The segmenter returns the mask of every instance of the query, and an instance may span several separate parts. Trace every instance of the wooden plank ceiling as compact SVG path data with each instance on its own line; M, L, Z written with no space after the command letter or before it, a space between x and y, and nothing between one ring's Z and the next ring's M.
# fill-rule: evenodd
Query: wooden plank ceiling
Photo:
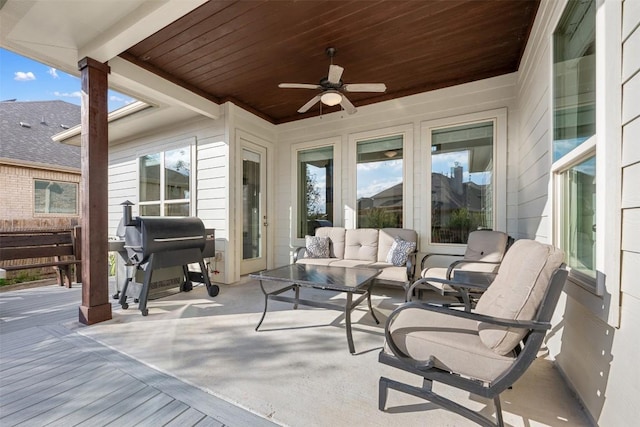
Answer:
M471 0L361 1L210 1L124 52L122 57L216 102L231 101L274 123L281 123L320 114L319 104L303 115L296 111L319 91L309 89L279 89L278 83L284 82L317 84L327 73L330 61L325 52L326 47L336 47L334 63L345 68L342 80L346 83L386 83L386 93L347 93L355 107L517 71L540 0ZM337 111L339 107L323 107L323 113Z

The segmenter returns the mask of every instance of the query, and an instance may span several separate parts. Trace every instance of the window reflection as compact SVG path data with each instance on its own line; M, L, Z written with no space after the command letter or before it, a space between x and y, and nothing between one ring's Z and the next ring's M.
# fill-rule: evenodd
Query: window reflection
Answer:
M323 147L298 152L298 237L315 234L315 229L321 226L333 226L333 147Z
M595 195L596 187L596 169L595 156L583 162L578 164L562 174L563 186L564 186L563 203L564 224L562 237L567 263L572 269L572 273L578 272L595 279L595 239L596 209Z
M431 163L431 243L466 243L470 232L479 228L493 228L493 121L432 130Z
M357 142L357 228L376 228L393 227L402 228L403 224L403 136L397 136Z

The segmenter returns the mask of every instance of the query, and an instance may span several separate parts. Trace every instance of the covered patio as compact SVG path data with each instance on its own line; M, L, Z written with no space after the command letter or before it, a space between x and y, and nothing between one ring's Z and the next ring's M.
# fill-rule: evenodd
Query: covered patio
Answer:
M309 224L318 219L349 230L363 227L363 212L387 203L396 226L417 232L419 257L432 252L463 254L465 239L451 230L456 221L506 232L515 239L532 239L562 248L572 269L545 341L546 353L504 397L505 422L511 425L628 425L640 418L640 407L634 401L640 378L637 362L639 328L640 202L636 186L640 173L640 105L636 102L640 88L640 3L632 0L430 1L329 2L165 0L90 1L0 0L1 46L82 78L83 125L58 134L56 140L82 146L82 290L73 314L63 325L71 336L91 340L267 420L287 425L464 425L465 421L425 403L392 392L387 413L376 410L376 382L385 369L375 358L383 343L382 326L374 325L364 310L354 315L355 357L345 349L343 319L334 312L273 304L259 333L253 330L263 307L259 287L246 274L292 263L295 248L304 244ZM122 311L112 301L107 269L108 239L116 234L125 199L134 202L134 215L190 215L216 230L215 257L210 259L210 278L222 286L219 296L209 298L203 288L151 302L148 318L134 310ZM373 306L381 320L404 299L398 290L376 290ZM140 100L121 110L107 112L107 87ZM346 89L349 84L386 85L385 92L365 93ZM379 182L359 171L393 169L398 173ZM32 346L67 333L44 328ZM325 92L337 92L342 102L332 106L319 101ZM314 167L319 171L310 195L304 170ZM333 64L344 68L337 81L327 85ZM463 394L480 410L493 411L487 403ZM309 195L320 201L321 209L309 210ZM169 170L182 174L180 186L171 181ZM307 84L307 89L289 89L291 84ZM338 49L335 57L325 54L330 46ZM465 160L446 156L463 151ZM12 349L20 335L11 333ZM10 319L26 317L18 311Z
M373 323L364 305L354 312L354 337L357 355L349 354L345 340L343 315L331 310L299 308L293 311L290 304L274 303L259 333L253 330L262 312L263 296L256 284L247 279L227 287L218 297L211 299L202 285L191 291L151 301L149 317L142 317L137 310L124 311L115 305L112 320L88 327L78 323L76 311L81 298L80 288L64 289L54 286L0 293L2 378L0 423L9 426L22 422L32 425L148 425L209 425L250 426L267 425L316 426L475 425L469 421L406 394L390 393L387 413L377 410L377 382L380 375L400 373L376 362L384 339L382 327ZM589 426L582 409L544 353L521 380L502 396L505 424L511 426ZM402 301L402 295L395 289L385 289L374 297L374 308L381 320ZM443 392L488 415L494 414L492 402L452 389Z

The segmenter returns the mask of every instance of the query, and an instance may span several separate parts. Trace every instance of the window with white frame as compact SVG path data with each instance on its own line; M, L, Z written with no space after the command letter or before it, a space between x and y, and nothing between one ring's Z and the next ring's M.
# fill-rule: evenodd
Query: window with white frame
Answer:
M594 0L581 1L569 0L553 36L553 154L557 196L557 214L555 219L558 236L557 242L563 250L574 281L597 293L596 284L596 99L596 61L595 57L596 35L596 5Z
M334 174L334 162L333 145L297 151L298 207L298 220L297 235L301 238L307 235L314 235L316 228L323 226L332 226L334 221L333 215L334 209L334 188L333 184Z
M78 184L73 182L38 180L34 180L34 210L35 214L53 214L74 215L78 215Z
M142 156L139 160L139 185L140 191L139 200L140 216L190 216L191 158L191 151L190 146L158 153Z
M403 194L403 161L404 139L402 135L358 141L356 148L357 157L356 168L356 178L357 228L366 228L403 227L403 211L404 207Z
M494 120L473 123L431 129L431 146L430 150L431 162L431 243L438 244L466 244L470 232L479 228L494 229Z

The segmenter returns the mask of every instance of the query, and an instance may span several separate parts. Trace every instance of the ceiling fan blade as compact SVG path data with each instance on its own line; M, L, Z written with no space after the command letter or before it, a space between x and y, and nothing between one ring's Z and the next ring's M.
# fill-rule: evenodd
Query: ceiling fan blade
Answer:
M330 83L332 83L336 84L340 82L341 77L344 70L344 68L337 65L331 64L329 68L329 72L327 78Z
M320 85L314 84L290 83L281 83L277 86L280 88L291 88L312 89L318 89L322 88Z
M356 113L357 110L353 104L348 100L346 96L342 95L342 100L340 104L349 115Z
M386 92L386 85L382 83L364 83L362 84L347 84L343 86L343 89L348 92Z
M301 107L298 111L299 113L303 113L307 112L310 108L318 102L320 101L321 95L317 95Z

